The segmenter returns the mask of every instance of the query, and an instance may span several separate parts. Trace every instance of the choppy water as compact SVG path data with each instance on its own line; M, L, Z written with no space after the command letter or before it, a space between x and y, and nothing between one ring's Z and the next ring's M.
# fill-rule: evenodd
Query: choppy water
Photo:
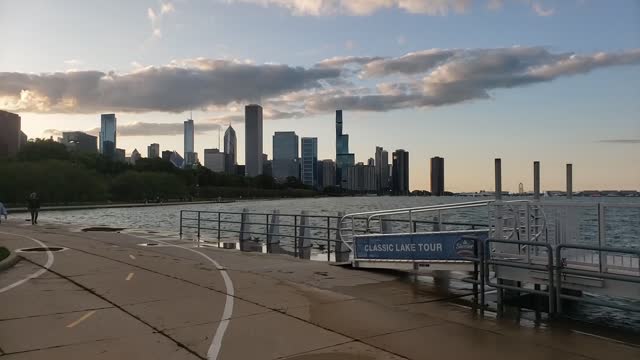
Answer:
M102 226L121 227L178 233L180 221L180 210L190 210L240 212L246 208L251 212L269 213L278 208L282 214L299 214L302 210L314 215L335 216L340 212L348 213L482 200L484 198L456 197L343 197L338 198L287 199L275 200L244 200L233 203L165 206L159 207L82 210L47 212L41 214L42 220L84 226ZM640 207L630 208L618 208L612 207L606 209L606 233L604 245L610 246L640 249ZM586 205L577 211L577 242L598 245L597 217L597 203L614 205L619 204L640 204L640 198L575 198L575 202ZM581 305L572 310L571 316L593 322L634 332L640 333L640 314L631 314L600 307ZM443 213L443 221L486 224L489 215L486 207ZM250 231L265 232L266 215L257 215L249 217L249 222L255 222ZM217 220L216 214L202 215L202 226L216 227L217 223L206 220ZM548 216L548 230L554 232L553 216L563 216L561 208L557 214L550 210ZM320 239L327 239L326 229L312 229L311 236ZM311 226L326 226L327 218L310 219ZM408 223L394 223L395 231L408 230ZM239 215L227 214L222 216L222 220L239 221ZM433 214L415 216L413 220L433 220ZM293 218L281 216L281 224L293 224ZM203 236L213 238L217 235L217 231L203 231ZM222 224L223 229L238 229L238 224ZM222 233L223 238L238 238L237 233ZM281 234L293 235L292 228L281 228ZM292 250L292 241L284 239L283 243L285 248ZM566 201L563 199L544 199L550 204ZM418 230L429 229L434 225L419 225ZM470 227L456 226L448 226L448 229L461 229ZM330 227L336 227L336 219L330 219ZM315 245L325 246L326 242L318 240ZM640 299L633 299L629 302L639 305ZM194 221L185 221L185 225L197 223ZM186 234L193 229L185 229Z

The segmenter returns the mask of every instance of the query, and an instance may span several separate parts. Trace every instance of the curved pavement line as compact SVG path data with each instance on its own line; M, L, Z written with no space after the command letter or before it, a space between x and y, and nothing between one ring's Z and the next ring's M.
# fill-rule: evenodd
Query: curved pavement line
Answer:
M233 283L225 268L221 266L218 262L214 260L207 255L201 252L188 247L172 244L159 240L153 240L155 241L171 247L176 247L190 251L200 255L212 263L221 274L225 284L226 292L226 299L222 317L207 353L207 358L210 360L217 360L221 348L223 338L230 321L232 315L234 303L234 290Z
M36 278L47 272L49 268L53 265L54 261L54 257L51 251L47 250L47 261L43 268L29 275L25 278L4 287L0 289L0 293L2 293L20 285L31 279ZM31 237L14 233L0 231L0 234L12 235L28 239L34 241L42 247L47 249L47 246L41 241Z

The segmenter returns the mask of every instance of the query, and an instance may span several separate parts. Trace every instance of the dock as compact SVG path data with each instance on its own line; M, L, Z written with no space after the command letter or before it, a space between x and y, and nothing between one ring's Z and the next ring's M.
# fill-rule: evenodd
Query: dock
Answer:
M74 228L51 224L32 226L11 219L0 226L0 244L18 252L23 260L0 274L0 359L295 359L299 360L412 359L640 359L639 344L626 343L562 327L521 326L512 321L487 316L479 319L474 312L447 301L453 294L434 291L417 291L415 285L402 280L403 273L345 268L281 254L268 254L199 246L189 239L182 239L176 234L137 231L111 232L82 232ZM24 251L36 247L41 251Z

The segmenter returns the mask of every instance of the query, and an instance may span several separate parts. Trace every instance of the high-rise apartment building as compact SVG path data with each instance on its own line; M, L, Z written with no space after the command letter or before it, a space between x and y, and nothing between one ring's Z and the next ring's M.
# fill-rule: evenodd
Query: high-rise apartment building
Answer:
M115 114L101 114L101 126L99 136L99 150L101 154L108 158L112 158L112 159L116 157L116 147L117 145L116 140L117 120ZM122 155L119 152L118 155Z
M377 191L376 167L372 165L364 165L363 163L359 163L346 169L346 189L353 191L364 193L373 193Z
M388 152L381 147L376 147L375 159L376 175L377 180L378 192L381 193L388 191L389 187L390 173L390 169L388 156Z
M151 143L147 148L147 156L149 159L158 158L161 156L160 149L160 145L157 143Z
M294 177L299 178L299 139L295 132L289 131L287 132L275 132L273 136L273 152L272 171L273 177L279 181L284 181L288 177Z
M392 178L392 190L395 195L408 195L410 191L409 188L409 153L402 149L398 149L392 154L393 159Z
M318 178L320 179L319 184L319 188L324 188L330 186L335 186L336 182L336 168L335 163L332 159L328 159L320 161L320 166L321 170L319 171Z
M318 186L317 181L317 138L313 137L303 137L301 141L302 156L301 159L301 179L303 184L316 188Z
M252 104L245 107L245 171L247 176L255 177L263 173L263 163L262 159L263 149L263 109L260 105Z
M435 196L443 196L445 191L444 180L444 158L438 157L431 158L430 167L431 190L431 194Z
M346 179L343 179L343 169L344 169L355 164L355 155L349 152L349 134L343 134L343 123L342 110L336 110L336 185L344 187L346 184Z
M0 127L3 131L0 131L0 157L14 157L18 152L20 147L21 127L21 117L16 114L0 110Z

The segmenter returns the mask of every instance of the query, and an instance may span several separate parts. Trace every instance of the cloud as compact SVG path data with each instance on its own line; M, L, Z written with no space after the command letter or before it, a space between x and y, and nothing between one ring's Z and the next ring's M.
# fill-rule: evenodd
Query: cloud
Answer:
M157 13L153 8L147 8L147 16L150 22L152 33L152 37L157 38L162 38L161 22L166 15L174 12L175 8L173 4L169 2L163 2L160 4L160 8Z
M623 144L640 144L640 139L606 139L604 140L603 140L598 141L604 143Z
M396 109L436 107L492 98L494 90L519 88L589 73L599 69L640 64L640 49L582 54L567 52L552 52L542 47L513 46L504 48L474 49L429 49L413 52L397 57L356 56L325 59L308 68L279 64L256 64L250 61L224 60L201 58L173 61L168 65L142 67L128 73L92 71L75 71L39 74L0 72L0 107L12 111L48 113L148 112L155 111L177 113L194 109L229 113L236 118L222 118L218 123L242 120L242 108L248 101L264 104L265 119L294 118L333 111L337 108L354 111L388 111Z
M71 66L76 66L84 64L82 60L74 59L69 59L64 61L65 64Z
M231 60L190 59L158 67L146 67L129 73L119 74L114 72L82 71L35 74L0 72L0 107L18 111L46 113L93 113L106 111L121 112L147 112L151 111L178 112L228 104L234 102L260 101L289 92L322 86L320 81L340 77L340 69L291 67L287 65L255 65Z
M543 8L542 4L538 2L533 2L532 4L532 8L537 15L545 17L553 15L555 13L555 9L551 8L547 9Z
M362 16L370 15L378 11L388 9L396 9L413 14L422 14L432 16L444 16L452 13L457 14L466 13L472 9L474 0L223 0L228 3L249 3L267 7L274 6L283 8L298 16L332 16L339 15ZM539 2L532 2L531 7L538 15L547 16L554 14L554 9L544 9ZM476 0L476 2L485 3L488 9L497 10L503 7L505 0ZM531 0L518 0L513 2L523 3L528 6Z

